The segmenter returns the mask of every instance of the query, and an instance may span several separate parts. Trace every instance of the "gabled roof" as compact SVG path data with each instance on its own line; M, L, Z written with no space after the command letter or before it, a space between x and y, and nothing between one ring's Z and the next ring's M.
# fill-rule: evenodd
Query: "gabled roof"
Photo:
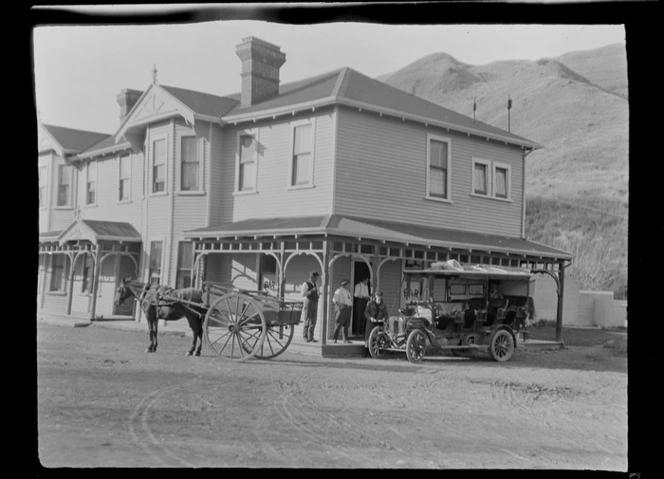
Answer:
M350 68L344 68L296 82L281 85L279 96L244 108L239 104L222 117L222 121L227 122L245 121L287 113L295 110L336 104L340 104L443 127L488 138L509 142L530 148L542 148L537 143L483 122L475 121L466 116L362 74Z
M292 217L261 219L251 219L193 230L185 232L186 238L226 238L238 236L268 236L272 235L285 236L299 234L324 234L416 245L444 247L508 253L513 253L557 259L572 259L572 255L558 249L520 238L422 226L350 216L330 215L328 216Z
M61 245L69 241L87 240L95 244L101 240L116 241L141 242L141 235L130 223L82 219L78 219L73 222L64 230L58 236L58 240Z
M45 124L40 124L44 130L61 149L59 153L68 154L74 154L79 153L109 136L108 134L69 128Z
M212 116L219 118L224 115L236 105L239 103L239 94L226 97L222 97L210 94L164 85L159 85L165 90L192 110L196 114Z
M124 150L130 148L130 143L126 141L116 143L114 135L110 135L78 154L73 160L81 159Z

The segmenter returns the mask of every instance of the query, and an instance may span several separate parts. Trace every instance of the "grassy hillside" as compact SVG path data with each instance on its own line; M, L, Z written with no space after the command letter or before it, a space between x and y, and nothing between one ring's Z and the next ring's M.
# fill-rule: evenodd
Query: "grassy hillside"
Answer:
M573 202L562 198L534 196L528 196L526 207L526 234L528 239L559 248L575 255L572 265L566 271L568 276L577 280L583 289L623 292L627 284L627 259L628 245L627 241L628 207L626 203L599 197L588 197Z
M614 94L627 98L628 94L627 63L625 45L621 44L615 44L593 50L572 52L556 57L556 60L582 75L595 84Z
M445 53L428 55L398 71L378 77L386 83L472 117L473 101L477 102L476 119L505 129L509 127L506 103L509 95L513 101L510 120L512 132L540 143L544 148L533 152L527 157L526 190L530 198L527 208L528 231L531 239L575 253L578 257L569 273L589 289L619 289L625 280L627 231L626 222L628 198L628 142L629 114L626 96L626 62L624 44L586 52L571 52L555 59L499 61L477 66L466 64ZM595 264L603 265L598 271Z

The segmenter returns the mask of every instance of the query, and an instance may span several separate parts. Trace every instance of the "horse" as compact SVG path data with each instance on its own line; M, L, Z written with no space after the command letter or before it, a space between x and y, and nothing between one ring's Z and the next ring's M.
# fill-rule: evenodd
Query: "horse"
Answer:
M186 317L193 334L193 342L191 348L186 354L189 355L201 356L203 323L207 311L205 307L174 301L161 299L161 295L165 293L172 297L190 302L203 304L203 291L195 288L172 289L167 287L151 285L127 278L122 278L116 291L115 300L116 305L122 304L127 298L132 297L138 302L147 319L150 342L145 352L153 353L157 351L158 320L173 321Z

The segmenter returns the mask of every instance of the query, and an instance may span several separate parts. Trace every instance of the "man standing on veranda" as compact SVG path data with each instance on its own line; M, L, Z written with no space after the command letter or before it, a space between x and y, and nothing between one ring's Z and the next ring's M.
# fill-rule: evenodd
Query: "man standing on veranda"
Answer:
M335 314L336 326L334 332L334 343L337 343L338 335L341 330L343 343L352 343L348 338L348 328L351 316L351 312L353 304L351 294L348 288L349 282L348 280L343 280L340 287L335 292L332 300L335 306Z
M306 342L318 342L314 338L314 331L317 319L317 311L318 301L320 294L316 281L319 276L318 272L312 270L309 280L304 282L301 288L301 294L304 299L303 304L304 325L303 332L303 336Z

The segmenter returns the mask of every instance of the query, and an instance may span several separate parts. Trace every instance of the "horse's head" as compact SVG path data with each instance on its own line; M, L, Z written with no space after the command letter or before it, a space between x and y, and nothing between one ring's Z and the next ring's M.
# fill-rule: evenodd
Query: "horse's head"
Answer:
M131 291L127 284L130 278L122 278L116 290L114 301L115 305L117 306L121 304L128 298L132 295Z

